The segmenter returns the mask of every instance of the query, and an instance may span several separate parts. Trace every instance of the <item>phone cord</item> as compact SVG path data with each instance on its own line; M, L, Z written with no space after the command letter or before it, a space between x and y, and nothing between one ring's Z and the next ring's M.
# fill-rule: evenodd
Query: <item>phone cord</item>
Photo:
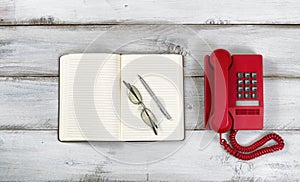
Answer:
M230 135L229 139L231 146L228 144L226 140L222 138L222 134L220 132L220 143L224 148L227 152L239 159L244 160L250 160L266 154L281 150L284 148L284 142L282 138L277 134L273 133L268 134L259 140L249 146L241 146L241 145L237 143L236 138L237 131L233 130L232 129ZM277 143L278 144L274 145L256 150L256 149L260 147L272 139L276 141Z

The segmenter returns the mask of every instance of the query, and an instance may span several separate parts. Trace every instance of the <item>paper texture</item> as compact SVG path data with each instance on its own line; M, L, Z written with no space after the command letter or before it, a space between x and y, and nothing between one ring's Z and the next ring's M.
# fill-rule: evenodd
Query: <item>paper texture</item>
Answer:
M60 57L60 76L59 131L59 139L62 141L148 141L171 140L182 140L184 136L183 90L183 78L182 55L127 55L105 54L92 54L71 54ZM150 127L144 123L141 117L141 107L130 102L127 95L128 90L122 82L122 79L134 85L140 90L144 102L147 108L151 110L159 121L158 136L155 135ZM172 117L172 120L167 120L144 87L138 79L138 74L142 76L160 100Z
M147 108L153 112L159 122L158 130L158 135L155 135L152 129L142 121L140 114L142 107L131 103L127 97L128 90L125 85L121 85L121 115L122 121L121 132L122 140L128 141L167 140L182 140L184 137L184 129L183 96L183 81L182 56L178 55L151 55L122 55L121 66L121 79L134 85L140 92L143 98L143 102ZM138 73L144 79L164 106L171 116L173 120L168 120L162 113L156 103L149 94L138 78Z
M72 54L61 57L60 62L60 106L59 129L59 138L63 141L114 141L119 139L120 121L119 117L120 109L120 99L119 95L120 86L119 81L120 59L120 55L104 54Z

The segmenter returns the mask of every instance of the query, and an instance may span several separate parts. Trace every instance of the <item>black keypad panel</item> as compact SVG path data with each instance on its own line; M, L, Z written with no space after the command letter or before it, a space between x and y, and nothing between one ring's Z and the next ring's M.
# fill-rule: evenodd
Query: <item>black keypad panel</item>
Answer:
M257 99L258 97L257 90L258 92L257 83L257 79L256 81L257 76L258 76L256 72L238 72L237 75L237 96L238 99Z

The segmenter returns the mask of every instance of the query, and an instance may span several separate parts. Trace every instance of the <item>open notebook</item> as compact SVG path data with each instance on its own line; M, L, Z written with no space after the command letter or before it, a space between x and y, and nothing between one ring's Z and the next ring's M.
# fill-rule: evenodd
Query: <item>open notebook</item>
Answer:
M183 64L181 55L161 54L144 54L126 55L95 53L94 54L89 53L87 54L71 54L65 55L60 58L60 65L59 124L59 141L149 141L172 140L180 140L184 139L184 122L183 99ZM140 91L144 105L153 112L158 121L157 136L153 133L152 128L145 124L141 117L141 106L131 103L128 97L128 90L122 82L123 80L135 86ZM151 88L169 113L173 119L168 120L162 113L156 103L139 80L137 75L141 75Z

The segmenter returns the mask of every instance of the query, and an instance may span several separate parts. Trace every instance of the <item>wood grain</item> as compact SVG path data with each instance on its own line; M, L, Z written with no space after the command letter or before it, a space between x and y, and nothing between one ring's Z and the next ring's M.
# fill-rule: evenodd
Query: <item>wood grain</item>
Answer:
M0 0L0 181L38 181L53 180L86 181L132 180L143 181L272 181L300 181L300 122L300 52L298 48L300 44L300 4L297 0L278 1L274 0L262 1L240 1L236 0L224 1L212 0L204 2L193 0L177 1L173 0L157 1L147 0L135 1L131 0L121 1L110 0L102 1L91 0L75 1L43 0L42 2L34 0ZM172 53L185 55L184 72L186 138L182 142L96 142L90 143L84 142L62 143L57 140L58 113L58 61L61 55L81 52L132 53ZM256 53L264 55L265 93L265 131L240 131L237 140L246 146L272 130L284 137L286 145L284 150L249 161L241 161L229 155L221 148L216 133L203 130L203 56L218 48L224 48L234 53Z
M300 145L298 141L300 140L300 131L278 132L284 139L286 143L284 150L249 161L240 161L226 153L219 144L217 135L215 133L206 131L191 131L186 133L186 140L177 142L150 142L146 143L136 142L98 142L90 143L84 142L62 143L57 140L57 131L0 131L0 156L1 160L0 165L0 176L2 181L16 181L23 180L30 181L53 180L92 181L99 180L144 180L159 181L163 180L174 181L200 181L198 180L211 181L221 180L232 181L292 181L300 179L299 169L300 165L299 157ZM267 131L240 131L237 137L242 144L248 144L269 132Z
M1 90L0 97L0 129L12 130L17 129L27 130L28 129L41 129L45 130L50 129L57 129L58 119L58 79L55 77L27 77L23 78L13 77L14 78L6 77L8 78L2 77L0 80L0 86ZM298 113L300 109L300 79L277 79L265 78L265 129L290 130L300 129L300 117ZM185 95L185 121L187 130L196 129L203 129L203 78L199 77L185 77L184 83Z
M195 0L189 0L179 1L173 0L157 1L145 0L135 1L131 0L123 1L117 1L113 0L101 1L92 0L88 1L56 0L44 0L41 2L34 0L0 0L1 7L0 16L1 19L0 24L5 25L52 24L296 24L300 22L299 3L295 0L278 1L274 0L262 1L257 0L253 1L241 1L235 0L225 1L211 0L206 2L202 2Z
M227 49L233 53L256 53L264 55L264 76L300 77L300 68L299 61L300 53L296 48L300 43L299 33L300 31L300 26L209 26L153 25L126 25L128 26L119 25L117 26L70 26L22 27L0 27L0 76L58 76L58 60L61 55L72 53L92 52L121 53L176 53L185 55L184 72L186 76L203 76L203 57L214 49L221 48Z
M0 86L1 90L0 97L0 128L3 129L19 130L20 129L46 129L57 128L58 119L58 85L57 78L31 78L1 77L0 80Z

